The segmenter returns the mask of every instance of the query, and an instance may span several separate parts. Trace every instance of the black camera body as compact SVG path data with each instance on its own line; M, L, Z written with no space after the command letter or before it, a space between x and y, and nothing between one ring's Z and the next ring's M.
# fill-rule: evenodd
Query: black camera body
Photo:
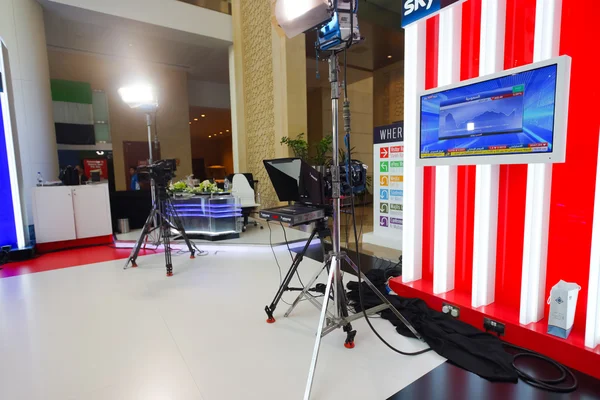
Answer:
M175 173L177 169L177 164L175 159L158 160L153 164L143 166L139 166L137 169L138 173L147 174L154 180L156 184L161 186L165 186L176 176Z
M340 174L340 194L344 196L349 196L353 194L361 194L366 190L367 180L367 171L363 163L358 160L353 160L348 164L343 162L339 164ZM327 197L332 197L333 176L329 167L324 178L325 182L325 191Z

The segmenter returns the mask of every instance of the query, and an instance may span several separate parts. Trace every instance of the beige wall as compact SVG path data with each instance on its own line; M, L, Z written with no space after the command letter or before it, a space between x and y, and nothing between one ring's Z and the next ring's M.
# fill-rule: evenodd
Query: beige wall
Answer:
M160 105L157 115L157 126L162 158L180 158L177 176L184 176L192 173L187 80L185 71L152 64L114 58L103 57L81 53L58 51L50 49L48 53L51 78L87 82L91 84L92 88L106 91L108 99L114 159L116 190L126 190L126 183L123 153L123 141L147 141L147 130L144 114L131 109L121 101L117 91L120 87L141 79L152 84L157 88Z
M316 152L314 146L320 139L324 137L323 125L322 116L323 118L322 95L322 88L310 88L307 94L307 104L308 108L307 112L308 124L308 131L306 137L311 145L309 155L312 157L316 156Z
M375 126L381 126L404 120L404 63L401 61L381 69L374 72L374 120Z
M272 20L274 0L232 0L232 15L234 40L233 51L233 59L235 83L234 142L238 156L241 172L251 172L261 183L261 198L263 208L279 204L263 164L264 159L288 156L289 152L287 148L279 144L283 136L295 136L299 133L307 131L306 90L306 64L303 35L290 40L273 27Z
M352 157L360 160L369 166L368 174L372 176L373 165L373 77L371 76L348 85L348 94L350 103L351 117L351 146L355 148ZM309 104L309 121L311 121L310 128L318 121L321 121L321 137L332 133L331 93L329 88L321 88L320 92L321 100L313 100L313 104ZM345 149L344 138L345 133L344 128L343 113L343 95L339 103L339 147ZM317 134L311 133L311 143L318 139ZM315 95L312 89L309 93L309 99L313 99ZM321 108L318 112L315 106L318 102Z

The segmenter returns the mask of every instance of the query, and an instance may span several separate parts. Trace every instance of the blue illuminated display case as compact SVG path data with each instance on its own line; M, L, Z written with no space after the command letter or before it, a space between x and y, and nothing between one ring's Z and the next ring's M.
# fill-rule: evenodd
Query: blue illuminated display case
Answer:
M235 196L223 194L205 194L207 195L183 196L176 196L172 198L172 203L174 211L179 216L188 235L194 237L199 237L210 240L221 240L239 237L241 230L241 225L242 209L239 201Z

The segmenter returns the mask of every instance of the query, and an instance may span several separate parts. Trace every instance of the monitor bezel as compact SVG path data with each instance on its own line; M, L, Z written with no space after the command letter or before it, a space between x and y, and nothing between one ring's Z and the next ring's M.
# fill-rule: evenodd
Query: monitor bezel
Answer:
M565 55L492 74L487 75L428 90L420 93L417 98L418 104L418 109L416 159L418 166L471 165L533 164L538 163L564 163L566 158L566 146L570 84L571 58ZM422 98L429 95L482 82L512 75L549 66L557 65L557 75L554 118L553 147L552 153L528 154L510 154L478 156L463 156L436 158L421 158L421 136Z

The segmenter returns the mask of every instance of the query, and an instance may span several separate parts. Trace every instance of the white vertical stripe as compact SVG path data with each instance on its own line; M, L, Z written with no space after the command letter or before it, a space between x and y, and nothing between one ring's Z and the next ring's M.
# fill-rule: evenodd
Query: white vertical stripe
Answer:
M8 68L8 61L4 59L4 54L7 53L4 44L0 38L0 71L2 80L0 84L4 89L4 92L0 93L0 98L2 106L2 110L7 158L12 199L17 242L18 248L25 248L25 238L24 225L20 195L19 180L16 161L16 151L14 143L14 138L17 132L13 132L11 110L8 101L8 87L7 74L5 68Z
M529 164L528 168L524 242L520 315L520 324L527 324L541 320L544 312L548 236L552 170L552 164ZM534 51L534 62L541 61L558 55L560 34L562 4L562 0L536 0L536 11Z
M422 20L409 26L405 30L404 99L404 144L405 148L404 159L404 177L403 188L404 192L403 237L403 282L411 282L422 278L422 232L423 226L423 167L417 167L416 162L418 152L420 127L418 125L420 108L418 96L425 88L426 21Z
M594 206L593 229L592 233L591 254L588 292L585 337L585 347L594 348L600 344L600 144L599 146L599 156L597 166L596 185Z
M472 307L478 307L494 303L495 287L496 253L498 209L499 165L477 165L476 170L474 225L472 300ZM506 5L506 0L483 0L481 15L480 56L479 75L482 76L503 70Z
M435 294L444 293L454 289L456 226L457 171L457 166L436 166L434 248L434 280L433 289ZM460 81L461 29L462 7L452 7L440 12L439 40L438 87Z

